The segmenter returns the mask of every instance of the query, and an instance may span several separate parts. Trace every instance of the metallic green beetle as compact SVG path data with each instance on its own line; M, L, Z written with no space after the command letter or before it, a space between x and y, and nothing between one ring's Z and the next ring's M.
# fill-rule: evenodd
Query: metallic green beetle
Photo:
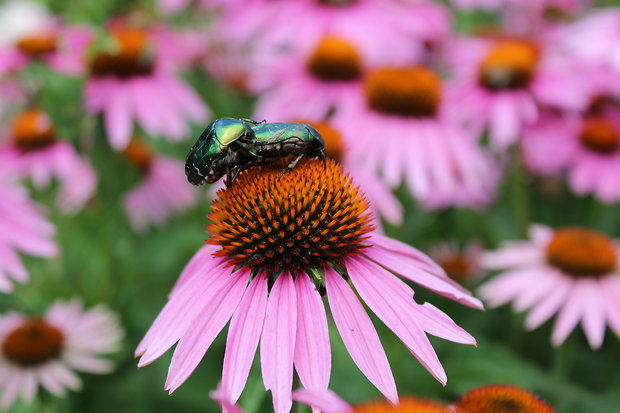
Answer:
M270 163L284 157L296 157L285 170L293 169L304 156L317 157L325 161L325 145L321 136L314 128L305 124L281 122L275 123L258 122L248 119L221 118L208 125L191 149L186 159L185 171L189 182L195 185L215 182L226 174L225 185L230 187L240 172L250 167Z

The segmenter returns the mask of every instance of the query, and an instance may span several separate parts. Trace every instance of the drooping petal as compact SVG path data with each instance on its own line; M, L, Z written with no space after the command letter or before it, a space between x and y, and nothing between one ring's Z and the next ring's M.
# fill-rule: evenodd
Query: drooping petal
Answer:
M330 390L322 390L300 389L293 392L293 399L298 402L305 404L324 413L349 413L353 412L352 407L337 395Z
M298 275L295 281L297 297L297 334L295 348L294 364L303 386L308 389L317 390L326 390L329 383L331 364L331 354L326 314L324 306L320 296L314 285L306 275Z
M424 367L439 381L445 385L447 381L447 376L433 348L424 331L413 316L412 306L413 300L413 291L403 282L387 271L381 268L362 258L353 258L347 261L348 272L358 293L364 301L372 310L403 342Z
M554 327L551 340L554 346L559 346L568 336L575 327L582 316L584 310L587 303L584 299L584 294L587 288L585 285L584 280L575 281L559 314Z
M346 347L353 360L367 378L393 403L399 402L396 387L390 366L374 326L353 291L344 279L331 268L325 269L327 296L335 323Z
M184 382L195 369L214 340L233 314L240 302L247 285L249 273L245 271L239 271L230 276L227 281L217 293L212 296L193 322L193 328L189 329L186 334L182 336L174 352L165 386L166 390L173 392Z
M241 394L245 386L258 344L263 327L266 310L268 293L267 288L267 278L265 274L259 273L254 278L247 289L240 304L231 321L227 338L223 367L221 387L220 391L230 402L235 403Z
M260 351L263 379L266 389L272 391L274 409L276 413L286 413L290 411L292 404L292 395L293 367L297 322L297 301L295 287L292 276L287 270L279 275L272 288L269 297L261 341L261 347Z
M449 278L442 269L435 269L436 265L425 262L430 259L420 252L419 257L415 256L409 251L401 253L382 246L382 238L386 238L373 233L373 238L381 241L366 250L364 254L372 260L384 267L411 281L439 294L443 295L464 305L475 308L482 309L483 305L478 299L474 297L465 289L457 283ZM410 246L408 250L414 250Z

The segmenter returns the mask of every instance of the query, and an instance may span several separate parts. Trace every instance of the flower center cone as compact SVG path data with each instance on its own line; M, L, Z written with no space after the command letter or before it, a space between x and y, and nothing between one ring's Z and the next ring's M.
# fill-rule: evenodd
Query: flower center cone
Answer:
M6 358L22 366L33 366L42 364L51 359L58 357L62 349L64 338L63 334L60 330L41 319L35 318L26 321L20 326L9 333L2 344L2 350Z
M33 108L24 111L15 117L11 126L11 141L14 146L24 151L34 150L46 147L55 142L56 134L54 127L48 115L39 109Z
M602 116L589 116L584 119L580 136L581 143L586 147L598 153L605 154L609 154L615 152L618 148L619 145L618 132L615 125L609 120Z
M349 81L358 79L361 75L362 69L361 59L358 52L354 46L345 40L335 37L327 37L322 39L310 56L307 62L307 70L315 77L324 81Z
M527 40L511 39L504 39L495 44L480 64L479 71L479 81L481 85L490 90L495 90L518 89L527 87L533 78L535 73L539 58L539 52L535 44Z

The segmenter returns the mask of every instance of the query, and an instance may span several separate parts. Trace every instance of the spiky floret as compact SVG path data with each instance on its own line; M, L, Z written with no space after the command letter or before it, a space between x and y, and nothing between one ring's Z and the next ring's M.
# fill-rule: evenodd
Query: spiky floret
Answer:
M535 395L535 394L515 386L505 385L490 385L473 389L462 396L455 405L456 413L555 413L555 410Z
M331 264L338 264L344 257L360 253L365 247L364 240L373 228L367 202L359 190L338 164L330 160L323 162L316 159L303 161L292 170L283 172L283 163L244 171L230 188L223 189L218 192L219 199L214 201L208 218L213 222L206 227L210 237L208 243L222 246L216 255L227 258L230 265L266 270L273 274L283 269L310 271Z
M381 401L368 403L354 407L353 412L356 413L450 413L451 411L446 407L433 401L409 397L405 397L400 400L399 405L394 405L386 401Z

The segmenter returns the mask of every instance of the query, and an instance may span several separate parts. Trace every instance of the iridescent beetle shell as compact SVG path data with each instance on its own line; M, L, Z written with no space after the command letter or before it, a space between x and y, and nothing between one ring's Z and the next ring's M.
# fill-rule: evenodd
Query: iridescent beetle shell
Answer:
M226 165L223 161L228 152L228 146L232 143L243 137L252 136L253 132L249 124L243 120L231 118L220 118L208 125L191 149L186 158L185 170L188 181L194 185L200 185L204 183L214 183L228 172Z

